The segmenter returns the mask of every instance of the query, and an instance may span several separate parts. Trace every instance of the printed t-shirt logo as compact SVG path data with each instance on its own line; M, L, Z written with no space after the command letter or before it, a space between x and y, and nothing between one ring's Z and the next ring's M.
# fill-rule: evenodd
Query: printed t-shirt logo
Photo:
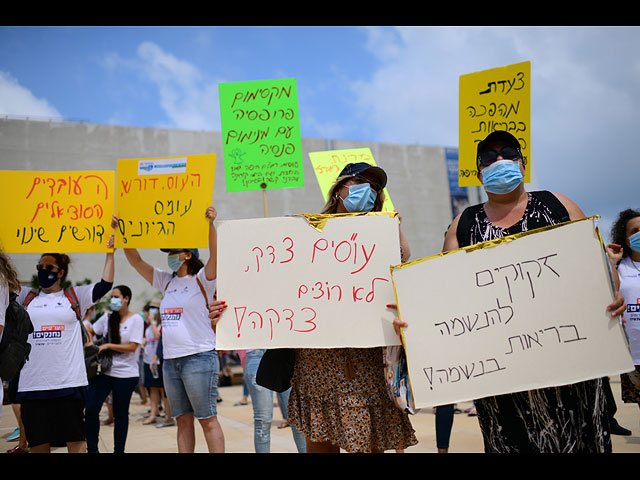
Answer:
M65 329L65 325L42 325L40 330L33 332L33 339L57 338L62 338L62 333Z
M163 313L162 313L161 317L163 321L168 320L179 320L183 312L183 308L165 308Z

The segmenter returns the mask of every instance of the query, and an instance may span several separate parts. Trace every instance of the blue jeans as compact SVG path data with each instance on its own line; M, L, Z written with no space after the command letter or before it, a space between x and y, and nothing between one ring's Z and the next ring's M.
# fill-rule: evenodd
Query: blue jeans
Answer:
M114 424L114 453L124 453L129 421L129 407L131 398L135 388L139 382L139 377L121 378L112 377L108 375L98 375L90 380L88 389L85 416L87 447L88 453L98 453L98 442L100 426L99 419L99 413L109 393L112 391Z
M216 351L212 350L182 357L170 359L164 359L163 366L163 378L165 391L171 408L171 413L174 418L187 413L193 413L196 419L204 419L217 416L218 379L220 368L219 358Z
M256 383L256 375L260 362L265 350L252 350L247 352L244 375L251 399L254 413L254 446L256 453L270 453L270 433L273 416L273 391L261 386ZM306 443L304 438L300 432L292 425L291 427L295 444L299 453L304 453L306 450ZM279 405L281 406L283 417L287 419L287 408L290 390L277 394Z

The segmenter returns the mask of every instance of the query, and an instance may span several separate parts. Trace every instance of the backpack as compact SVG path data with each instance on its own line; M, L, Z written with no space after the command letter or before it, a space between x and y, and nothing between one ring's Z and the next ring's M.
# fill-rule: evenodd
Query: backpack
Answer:
M9 305L6 310L5 323L0 344L0 379L8 381L16 377L28 359L31 350L31 346L28 342L28 337L34 330L30 317L26 310L26 307L20 304L17 300L17 296L13 291L10 295Z

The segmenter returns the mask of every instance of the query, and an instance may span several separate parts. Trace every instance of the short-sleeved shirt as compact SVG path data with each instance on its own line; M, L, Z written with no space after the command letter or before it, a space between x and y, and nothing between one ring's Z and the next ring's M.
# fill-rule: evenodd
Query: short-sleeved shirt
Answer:
M617 267L620 280L620 293L624 297L626 305L626 311L624 315L626 320L624 326L628 337L634 365L640 365L640 266L640 262L634 262L628 257L624 257Z
M143 362L147 364L152 364L155 356L159 341L159 338L156 338L152 326L148 325L145 331L145 343L143 355ZM160 333L161 333L162 326L156 326Z
M195 275L188 275L179 277L167 272L154 268L153 286L163 293L164 297L160 305L160 311L163 330L162 335L163 355L164 359L178 358L215 349L215 335L209 317L208 303L212 301L216 288L216 280L207 280L204 267ZM202 285L207 295L206 299L198 284L198 279Z
M41 292L28 304L27 309L35 330L28 337L31 348L28 360L22 369L19 377L18 392L25 392L51 390L84 386L88 384L85 365L81 325L63 290L52 293ZM95 284L74 287L78 300L82 316L93 303L93 290ZM23 286L18 300L21 304L31 289Z
M132 352L117 352L112 350L112 367L103 373L107 375L118 378L130 378L139 376L138 355L139 348ZM144 324L143 318L138 314L134 314L120 324L120 344L126 344L133 342L141 345L143 340ZM94 332L98 335L106 336L108 331L108 314L104 314L94 323L93 328Z

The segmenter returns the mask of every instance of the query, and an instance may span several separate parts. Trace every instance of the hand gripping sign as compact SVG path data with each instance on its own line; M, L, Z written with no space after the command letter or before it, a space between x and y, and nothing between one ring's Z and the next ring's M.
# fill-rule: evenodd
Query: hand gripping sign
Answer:
M256 219L221 221L218 225L218 299L227 301L228 307L217 325L217 348L221 350L292 347L324 348L343 347L369 347L401 344L391 324L396 313L385 306L395 300L390 275L390 266L400 263L398 219L395 213L365 214L309 215Z
M409 324L402 332L407 358L410 383L416 408L443 405L495 395L568 384L630 371L634 368L625 334L619 319L612 319L606 309L614 297L610 267L599 233L591 217L468 247L392 268L392 275L401 319Z
M205 211L212 201L216 159L215 153L174 157L137 159L119 159L117 166L116 199L115 204L118 225L115 236L115 246L127 248L173 248L177 246L192 248L206 248L208 244L208 231Z

